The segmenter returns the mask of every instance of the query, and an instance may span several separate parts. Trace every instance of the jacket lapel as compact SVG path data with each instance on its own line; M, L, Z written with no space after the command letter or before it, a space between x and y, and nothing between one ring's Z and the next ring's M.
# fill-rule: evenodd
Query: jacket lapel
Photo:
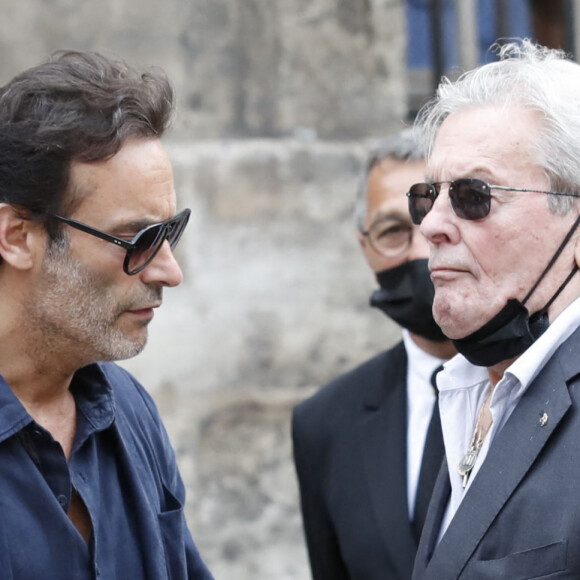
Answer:
M433 490L432 497L424 525L416 557L413 578L422 578L425 569L428 565L435 547L441 526L446 507L449 500L451 489L448 473L447 462L444 460L442 464Z
M413 526L417 542L419 541L426 517L427 510L437 477L441 467L444 456L444 445L441 428L438 401L434 404L432 415L426 437L417 489Z
M495 518L532 465L570 406L571 402L559 357L555 354L527 390L504 427L493 442L486 458L441 541L435 549L428 564L429 547L434 545L447 499L443 500L444 482L449 477L440 477L437 484L437 497L434 496L427 518L425 536L420 547L421 559L417 561L417 569L413 579L429 580L452 579L458 578L469 559ZM419 571L426 565L424 575ZM443 506L435 504L442 501Z
M412 569L416 545L408 515L406 464L406 377L407 361L405 349L402 344L391 351L385 367L389 369L389 377L386 373L376 374L375 382L366 399L359 431L359 439L366 480L373 509L386 549L397 566L401 577L410 577Z

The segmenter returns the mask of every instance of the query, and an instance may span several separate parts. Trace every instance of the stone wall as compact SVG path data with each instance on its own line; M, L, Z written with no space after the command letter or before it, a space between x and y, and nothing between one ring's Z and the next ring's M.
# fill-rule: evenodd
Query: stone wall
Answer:
M367 307L374 281L362 259L353 231L352 200L364 148L360 144L318 141L309 143L281 140L171 144L168 149L175 166L180 203L192 208L192 221L176 251L184 269L185 284L167 292L165 304L152 323L150 343L142 355L125 363L153 392L175 442L189 494L188 515L195 537L218 579L308 579L289 435L290 414L293 405L333 377L395 340L398 333L381 313Z
M187 515L195 538L217 580L308 579L289 433L291 407L331 378L395 341L398 330L366 305L374 282L362 259L354 235L352 213L355 184L369 140L396 128L405 113L404 14L401 0L102 0L29 0L24 3L0 0L6 18L0 21L0 82L59 48L93 49L124 58L133 64L162 66L172 78L178 95L178 112L166 145L174 164L179 206L193 208L191 222L177 251L186 278L180 287L167 291L165 304L151 325L151 338L144 353L122 364L134 372L156 399L174 443L188 492Z

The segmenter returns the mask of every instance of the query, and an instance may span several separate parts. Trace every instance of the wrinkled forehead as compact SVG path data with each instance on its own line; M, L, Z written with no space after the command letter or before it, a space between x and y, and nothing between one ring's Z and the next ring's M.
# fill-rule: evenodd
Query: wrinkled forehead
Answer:
M70 175L70 189L80 195L74 211L76 218L82 221L89 214L102 217L124 214L133 217L140 216L145 220L153 223L166 220L175 214L176 200L171 163L159 139L140 139L126 142L116 155L104 161L88 163L78 162L72 164Z
M427 175L431 181L439 181L468 176L475 172L485 175L507 170L511 172L528 171L534 166L539 166L539 156L535 145L543 127L539 115L534 111L520 107L492 106L482 106L457 111L448 116L440 126L427 162Z

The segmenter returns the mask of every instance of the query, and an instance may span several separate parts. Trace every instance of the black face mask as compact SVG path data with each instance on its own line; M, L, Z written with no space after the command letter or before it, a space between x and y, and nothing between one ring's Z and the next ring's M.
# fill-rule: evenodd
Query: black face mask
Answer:
M540 283L551 268L569 241L580 222L580 217L578 217L546 268L523 300L510 299L504 308L481 328L466 337L452 341L458 351L470 362L475 365L489 367L505 360L509 360L520 355L536 341L545 331L549 325L547 310L579 269L575 264L567 277L549 301L541 310L530 317L525 304Z
M429 271L427 258L406 262L396 267L376 273L380 288L373 293L370 300L371 306L376 307L401 326L411 332L429 340L440 341L448 340L443 333L433 318L432 309L434 290Z

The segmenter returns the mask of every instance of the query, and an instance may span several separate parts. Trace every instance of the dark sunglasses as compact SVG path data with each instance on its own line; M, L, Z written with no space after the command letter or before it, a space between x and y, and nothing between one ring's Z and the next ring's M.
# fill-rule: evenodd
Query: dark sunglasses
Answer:
M169 242L171 249L175 248L181 237L190 217L191 209L186 209L173 217L163 222L150 225L138 232L131 241L126 240L91 227L81 222L50 213L51 217L74 228L119 246L127 250L123 265L124 272L129 275L137 274L145 268L155 257L165 240Z
M453 181L445 181L430 183L419 183L412 186L407 194L410 214L414 224L419 225L427 214L431 210L443 184L449 184L449 197L453 212L460 218L468 220L477 220L482 219L489 215L491 207L491 190L496 189L510 191L540 193L572 197L579 197L579 194L521 188L495 185L491 185L479 179L467 178L461 178Z

